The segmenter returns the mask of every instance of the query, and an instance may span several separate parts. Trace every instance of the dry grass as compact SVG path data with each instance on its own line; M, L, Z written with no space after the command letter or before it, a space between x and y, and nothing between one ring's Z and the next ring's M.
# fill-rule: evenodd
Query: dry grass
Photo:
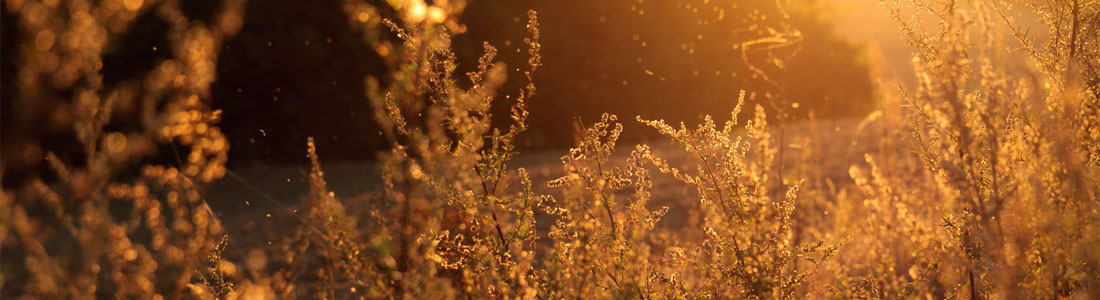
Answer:
M393 6L401 18L385 21L368 2L348 1L347 14L367 29L366 40L399 53L385 57L394 72L388 80L366 79L380 132L392 147L378 156L377 189L354 197L333 193L312 139L305 146L311 166L304 177L308 190L298 203L273 198L260 186L248 186L265 201L263 218L238 218L241 235L231 236L204 196L212 183L225 175L227 144L216 126L220 115L200 101L210 82L219 42L237 29L241 4L227 1L210 27L180 19L174 25L177 59L167 60L140 82L106 91L96 82L101 43L116 30L108 24L131 24L135 12L124 7L63 4L67 9L87 9L92 26L35 9L60 9L41 3L12 4L27 31L62 37L20 52L19 103L31 107L58 105L34 101L72 92L73 101L65 106L81 153L63 157L38 147L51 174L28 176L0 194L4 297L36 298L385 298L420 299L461 298L627 299L818 298L1095 299L1100 295L1100 7L1096 1L1026 2L1014 9L1005 2L885 2L886 11L900 24L904 38L915 50L916 85L883 93L879 110L861 120L788 122L787 104L740 113L747 94L741 94L724 123L709 116L696 126L630 117L667 138L647 145L618 146L623 120L607 113L591 125L578 120L577 144L552 168L545 153L517 157L517 141L528 128L528 103L539 100L535 83L541 63L538 14L528 12L524 87L511 96L499 97L507 67L495 61L496 48L486 43L477 69L459 80L449 38L463 5L424 6L421 2ZM145 101L151 104L140 130L107 129L114 107ZM1035 13L1045 33L1034 37L1014 20L1017 13ZM503 97L511 107L509 124L492 124L491 107ZM181 152L175 164L149 163L159 147ZM98 37L86 43L65 42L69 33ZM403 43L394 46L381 37L388 30ZM926 15L910 18L900 13L908 6ZM68 64L58 68L45 62L65 57ZM35 144L19 150L33 161ZM1020 60L1029 68L1006 69ZM764 97L783 104L782 94ZM797 35L787 27L776 36ZM794 42L763 39L760 44ZM179 14L168 6L162 14Z

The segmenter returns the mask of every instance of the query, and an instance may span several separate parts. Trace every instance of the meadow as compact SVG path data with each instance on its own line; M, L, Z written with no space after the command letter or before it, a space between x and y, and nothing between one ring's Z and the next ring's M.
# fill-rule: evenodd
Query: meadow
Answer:
M245 0L221 0L201 19L175 1L5 1L4 47L0 213L0 297L14 299L880 299L1100 299L1100 2L1093 0L948 1L880 0L878 12L888 18L909 50L907 82L873 75L866 106L814 96L863 86L821 87L814 77L864 78L813 60L816 28L798 28L799 1L678 1L675 8L699 14L698 25L734 17L737 24L725 45L740 72L675 75L671 62L653 63L640 77L696 83L656 94L653 86L621 81L632 97L660 97L665 109L566 117L573 124L533 121L570 93L539 86L546 68L557 78L584 66L543 56L544 34L559 34L533 9L510 23L508 45L480 42L474 64L460 64L461 44L480 38L462 22L465 1L342 1L339 19L357 27L385 72L360 79L372 126L361 135L385 145L366 161L327 160L351 136L315 137L276 143L294 145L300 165L234 164L233 148L256 141L233 141L218 126L242 115L214 108L211 98L229 41L245 24ZM119 80L111 45L149 14L165 20L168 53L133 80ZM692 96L716 98L697 102L722 110L693 119L675 106L692 106ZM638 0L624 15L666 14L650 1ZM706 34L671 51L705 52ZM572 139L568 149L537 145L563 136ZM736 81L706 93L695 91L727 78ZM635 33L630 43L654 49ZM320 123L335 116L303 116ZM505 63L504 58L522 56L519 64Z

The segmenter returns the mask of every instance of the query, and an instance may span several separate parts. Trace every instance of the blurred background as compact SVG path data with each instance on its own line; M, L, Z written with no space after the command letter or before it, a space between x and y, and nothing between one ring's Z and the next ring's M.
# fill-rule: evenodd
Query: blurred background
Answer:
M889 22L873 1L821 0L792 0L779 11L772 0L617 1L581 0L472 0L456 20L463 26L453 35L461 73L474 67L484 41L500 49L498 59L509 65L509 79L495 103L497 123L507 125L508 93L514 97L525 81L517 68L527 65L525 11L537 9L542 26L543 66L535 75L537 94L531 101L531 128L521 143L527 149L571 147L577 120L594 120L603 112L618 114L625 121L624 144L656 137L655 131L637 126L634 116L692 124L706 114L725 120L741 89L749 93L747 112L756 104L763 105L777 122L796 122L812 116L821 120L865 116L874 106L875 77L883 73L873 60L883 56L877 45L886 40L887 71L905 67L907 54L889 49L902 49L893 26L867 26ZM230 142L229 165L234 168L264 164L302 163L306 136L316 136L319 150L327 161L367 160L385 146L376 128L365 92L365 77L375 77L384 82L389 71L382 57L399 51L365 42L363 28L345 14L345 1L317 1L270 0L247 2L241 29L223 43L208 101L214 108L223 110L220 126ZM120 38L109 41L102 63L105 87L148 73L159 61L172 57L171 44L164 40L170 25L150 9ZM37 136L59 141L45 147L64 148L67 129L8 126L13 114L13 55L26 39L8 8L3 13L3 112L5 144L19 137ZM180 1L188 19L210 19L220 0ZM122 110L113 117L120 127L140 114ZM786 41L759 41L769 36L782 36ZM392 34L380 38L396 42ZM392 15L393 11L379 11L382 16Z

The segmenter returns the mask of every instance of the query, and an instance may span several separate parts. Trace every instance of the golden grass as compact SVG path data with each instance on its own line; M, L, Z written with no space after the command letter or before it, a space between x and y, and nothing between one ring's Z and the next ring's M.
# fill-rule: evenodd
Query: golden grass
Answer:
M883 2L915 54L916 85L884 93L880 109L846 131L874 149L843 158L828 152L839 144L819 134L793 135L786 124L769 125L767 114L785 115L756 105L742 125L743 91L725 123L708 116L697 126L634 118L669 139L671 150L658 153L646 145L617 147L623 128L617 115L605 114L593 125L578 121L578 143L561 158L562 177L535 183L526 169L512 167L519 137L528 129L528 101L538 101L535 78L541 62L538 14L528 12L526 86L509 98L511 124L491 124L491 109L506 72L489 43L468 81L455 78L456 61L449 34L458 24L446 16L461 13L462 3L429 7L420 2L394 6L400 19L384 20L370 3L349 0L347 15L371 30L394 32L403 45L388 45L374 31L365 38L397 53L384 57L394 70L385 86L370 77L367 91L382 133L392 147L378 156L383 189L352 206L329 189L313 139L307 142L310 193L288 215L274 238L241 256L223 253L234 242L203 198L207 185L225 175L227 143L216 126L220 116L198 100L210 83L219 43L239 25L240 5L224 4L215 26L177 22L177 55L146 75L144 92L167 96L165 108L150 113L145 131L119 132L105 130L114 102L141 99L131 84L106 92L96 82L99 44L34 43L37 48L21 52L20 91L61 83L74 90L72 126L83 148L81 164L43 149L53 175L30 178L0 194L4 264L1 280L4 297L47 298L408 298L641 299L808 298L1096 299L1100 292L1100 4L1095 1L1028 2L1014 10L1005 2ZM96 28L82 27L47 13L10 3L30 31L112 36L110 22L133 23L134 10L106 5L90 12ZM185 150L174 165L144 162L158 144ZM678 191L679 204L655 201L655 180L673 178ZM1034 13L1046 33L1037 39L1014 21L1017 12ZM50 68L37 60L83 52L68 68ZM680 227L659 226L671 214L687 217ZM901 13L908 4L927 16L910 18ZM30 103L44 95L27 92L15 101ZM1025 69L1006 68L1016 58L1028 63ZM840 172L822 168L842 164ZM54 16L41 23L31 17Z

